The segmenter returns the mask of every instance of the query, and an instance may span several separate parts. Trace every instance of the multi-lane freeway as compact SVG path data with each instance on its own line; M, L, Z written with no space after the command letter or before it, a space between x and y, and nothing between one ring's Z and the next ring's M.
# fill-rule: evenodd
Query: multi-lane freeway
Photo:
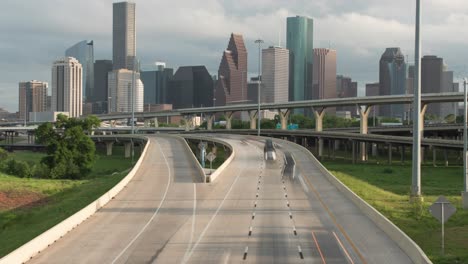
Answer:
M397 245L326 179L309 153L298 145L275 139L278 157L283 157L284 153L292 154L296 163L296 174L283 173L285 164L282 158L272 161L264 161L263 140L255 137L228 135L215 135L217 139L225 141L233 146L236 156L226 169L212 183L202 183L196 164L183 140L176 136L150 136L150 145L141 167L129 185L109 203L86 221L31 260L31 263L280 263L411 263L410 259Z

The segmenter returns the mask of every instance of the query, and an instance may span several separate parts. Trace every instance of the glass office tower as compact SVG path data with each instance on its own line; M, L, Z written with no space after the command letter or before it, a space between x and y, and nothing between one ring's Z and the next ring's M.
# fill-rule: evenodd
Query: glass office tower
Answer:
M287 18L287 48L290 52L289 83L289 101L297 101L311 99L312 94L313 58L314 57L313 50L313 19L307 17L297 16Z

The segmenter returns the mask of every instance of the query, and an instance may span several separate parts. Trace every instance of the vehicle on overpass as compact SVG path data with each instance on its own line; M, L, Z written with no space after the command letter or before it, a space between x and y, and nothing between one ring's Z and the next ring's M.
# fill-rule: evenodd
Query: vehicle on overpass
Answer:
M271 139L266 139L264 148L264 152L265 160L276 160L276 153L274 145Z

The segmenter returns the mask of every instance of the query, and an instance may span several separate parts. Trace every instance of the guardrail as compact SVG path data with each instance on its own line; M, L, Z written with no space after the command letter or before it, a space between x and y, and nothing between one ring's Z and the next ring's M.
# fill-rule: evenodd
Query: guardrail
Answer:
M188 135L180 135L183 137L187 139L193 139L200 140L209 141L221 144L227 146L230 150L231 153L228 159L226 159L222 165L215 170L212 174L207 177L206 178L206 182L211 182L215 180L233 160L235 156L235 152L233 146L227 142L213 138L209 137L198 136Z
M408 256L415 264L430 264L432 263L422 249L409 237L400 229L388 219L351 190L338 179L327 169L305 148L297 144L294 145L299 146L303 151L303 152L310 156L311 160L317 165L319 169L325 176L329 182L333 185L350 200L373 222L397 244ZM293 142L284 141L288 144L294 144Z
M90 217L117 195L133 178L140 167L142 162L146 155L150 142L148 138L145 138L147 143L139 159L135 165L125 178L122 179L117 185L87 206L71 216L56 225L25 244L7 255L0 259L0 264L9 264L24 263L29 260L65 235L70 231Z

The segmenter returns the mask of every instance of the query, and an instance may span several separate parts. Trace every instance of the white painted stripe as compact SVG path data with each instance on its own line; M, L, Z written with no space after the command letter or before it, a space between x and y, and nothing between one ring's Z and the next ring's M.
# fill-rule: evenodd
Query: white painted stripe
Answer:
M212 223L219 212L224 203L231 192L234 186L238 180L241 174L243 173L244 169L242 169L238 174L233 182L230 187L230 188L223 199L212 217L200 235L198 239L194 245L191 249L190 252L185 259L183 259L182 263L187 263L193 253L194 249L195 250L207 231Z
M165 192L161 201L158 207L152 216L139 232L129 243L114 259L111 263L115 263L125 252L139 237L146 229L156 216L158 213L166 197L170 186L171 180L171 176L172 172L169 165L165 155L161 148L160 143L157 143L158 147L160 151L163 156L166 166L168 170L168 180Z
M335 232L333 232L334 236L339 244L340 246L343 250L348 259L351 264L355 264L354 263L352 259L347 251L344 247L342 243L338 237Z

